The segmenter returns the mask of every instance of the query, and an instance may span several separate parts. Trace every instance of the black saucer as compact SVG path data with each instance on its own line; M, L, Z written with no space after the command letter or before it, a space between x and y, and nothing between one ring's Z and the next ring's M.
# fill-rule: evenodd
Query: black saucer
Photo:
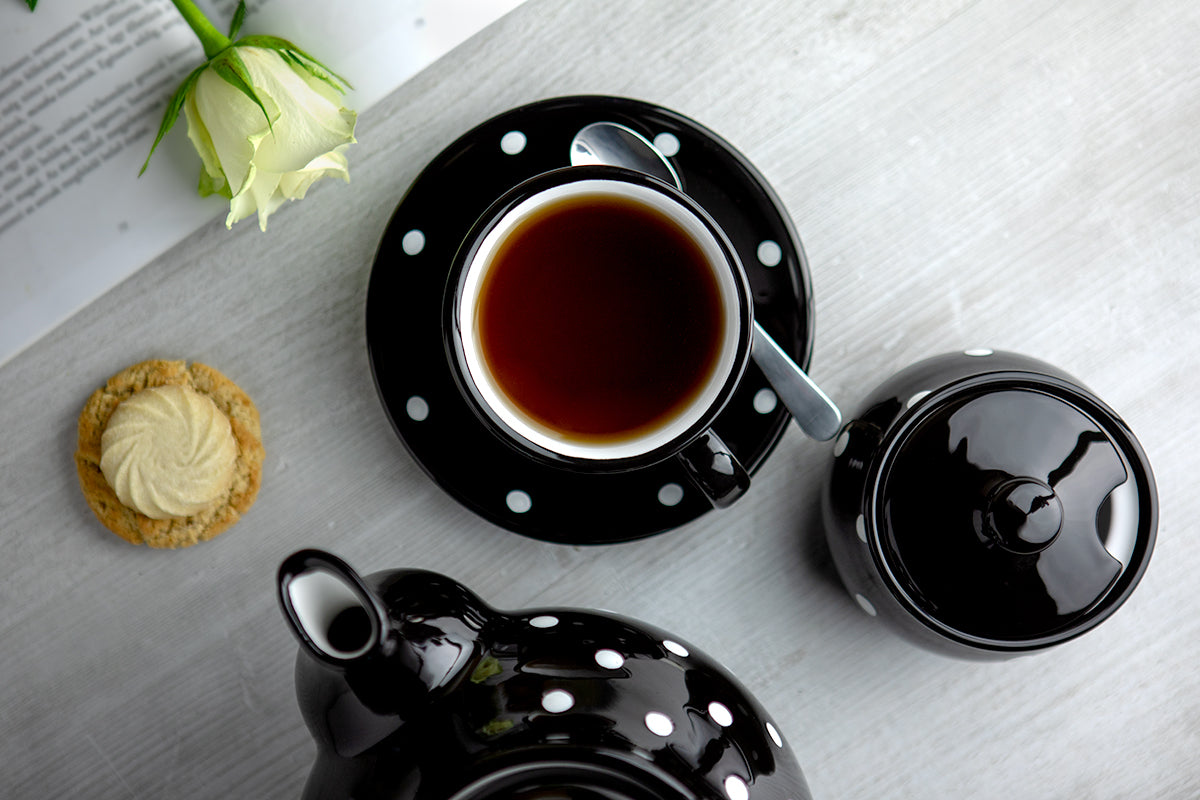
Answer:
M597 544L632 540L678 527L712 509L674 459L625 473L592 475L570 472L526 459L487 431L455 388L440 331L443 294L453 256L476 218L500 195L527 178L569 164L569 143L580 128L595 121L619 122L643 134L668 155L688 193L723 227L748 273L759 323L806 369L811 356L813 320L810 279L801 246L784 208L761 175L742 155L706 128L675 112L636 100L601 96L576 96L538 102L502 114L469 131L439 154L420 174L398 206L381 241L370 279L366 307L366 334L372 370L386 412L407 449L434 481L465 505L499 526L540 540L572 544ZM754 363L713 427L752 475L778 443L791 419Z

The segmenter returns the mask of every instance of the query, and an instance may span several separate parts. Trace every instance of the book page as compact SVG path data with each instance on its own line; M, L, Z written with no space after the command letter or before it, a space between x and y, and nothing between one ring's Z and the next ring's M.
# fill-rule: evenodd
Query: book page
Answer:
M209 220L227 214L227 203L218 197L200 198L196 191L201 162L188 141L182 116L158 149L148 170L137 178L171 96L188 73L205 60L201 46L169 0L41 0L32 14L22 0L0 0L0 364ZM521 0L354 0L352 4L314 0L254 0L241 32L276 35L292 41L354 84L344 103L359 113L472 34L520 4ZM198 4L218 29L227 30L237 0L201 0ZM252 217L239 224L257 225Z

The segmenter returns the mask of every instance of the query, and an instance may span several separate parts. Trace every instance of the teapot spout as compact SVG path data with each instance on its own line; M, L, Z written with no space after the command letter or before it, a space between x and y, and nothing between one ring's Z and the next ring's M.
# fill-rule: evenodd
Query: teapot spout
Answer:
M284 615L302 646L315 658L331 666L343 669L376 653L387 653L393 643L389 615L383 602L355 571L337 556L314 548L295 552L281 564L278 574L279 599Z

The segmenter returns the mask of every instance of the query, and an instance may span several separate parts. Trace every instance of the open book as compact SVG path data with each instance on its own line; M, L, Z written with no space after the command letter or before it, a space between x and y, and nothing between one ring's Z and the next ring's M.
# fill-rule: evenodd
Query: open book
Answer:
M205 59L200 44L168 0L41 0L32 14L22 0L0 0L0 364L209 220L228 211L219 198L201 199L195 191L201 162L185 136L183 119L161 144L148 171L137 177L160 123L165 105L183 78ZM354 0L350 4L325 0L251 0L242 32L282 36L315 55L353 84L345 105L360 112L456 45L519 4L522 0ZM200 0L199 4L218 28L227 28L237 0Z

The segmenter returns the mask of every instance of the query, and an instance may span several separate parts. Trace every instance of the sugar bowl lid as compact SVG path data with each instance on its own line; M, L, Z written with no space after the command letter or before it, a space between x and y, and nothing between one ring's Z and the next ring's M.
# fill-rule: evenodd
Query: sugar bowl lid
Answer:
M973 645L1004 650L1034 649L1071 638L1101 622L1125 600L1140 578L1150 557L1157 525L1157 494L1150 466L1138 442L1119 417L1099 399L1059 371L1028 369L1032 360L1016 357L1021 368L981 372L950 382L914 400L887 437L868 482L867 514L875 557L894 594L926 624L945 635ZM1003 353L992 363L1004 365Z

